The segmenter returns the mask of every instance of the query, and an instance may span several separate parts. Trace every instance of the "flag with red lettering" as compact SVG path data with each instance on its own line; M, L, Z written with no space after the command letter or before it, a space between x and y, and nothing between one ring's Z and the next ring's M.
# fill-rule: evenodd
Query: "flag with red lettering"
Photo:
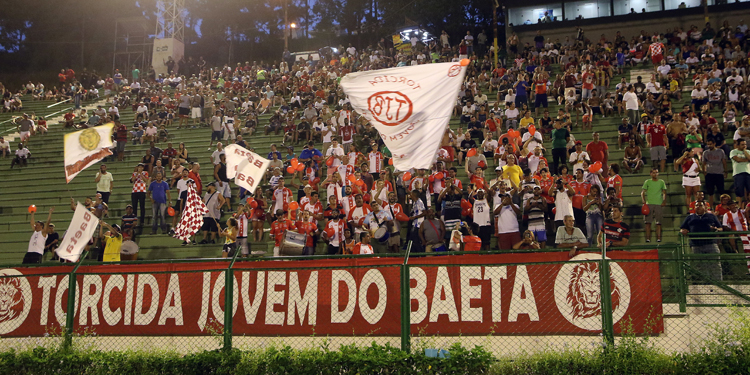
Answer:
M341 86L348 97L353 108L364 117L378 130L386 145L392 154L396 170L429 169L437 157L437 152L456 102L458 92L464 80L468 59L458 63L439 63L360 72L347 74L341 81Z
M203 216L209 212L205 204L196 191L194 182L188 182L187 196L184 209L180 220L174 231L174 237L187 242L193 235L199 231L203 224Z
M226 158L227 178L234 178L237 185L245 189L252 194L259 185L266 171L270 164L269 160L236 144L231 144L224 149Z
M55 251L60 258L73 262L77 262L86 245L88 244L97 228L100 220L84 206L79 202L77 205L75 212L67 231L65 233L59 247Z

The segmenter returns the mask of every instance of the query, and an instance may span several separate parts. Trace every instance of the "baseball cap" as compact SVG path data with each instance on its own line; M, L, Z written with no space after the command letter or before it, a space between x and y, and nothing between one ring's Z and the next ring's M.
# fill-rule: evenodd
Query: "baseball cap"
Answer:
M644 113L642 114L641 115L642 119L644 117L648 117L648 114Z
M575 140L575 145L582 145L582 142L578 140L576 142Z

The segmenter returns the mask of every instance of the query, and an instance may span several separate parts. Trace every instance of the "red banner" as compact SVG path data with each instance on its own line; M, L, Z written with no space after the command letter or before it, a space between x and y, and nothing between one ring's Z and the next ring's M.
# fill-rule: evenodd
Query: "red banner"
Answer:
M598 263L579 261L600 258L598 254L582 254L570 261L565 253L534 253L528 254L476 255L411 258L410 263L411 333L451 335L524 334L598 334L601 330L601 301ZM236 335L399 335L401 322L400 258L369 258L328 260L239 262L234 267L233 330ZM77 329L104 335L203 335L221 329L224 316L225 263L179 263L81 266L76 274L77 290L74 322ZM0 270L0 337L40 336L65 324L70 266ZM646 252L609 252L611 283L615 332L621 332L620 322L630 322L635 333L658 333L663 331L660 276L657 262L630 262L626 260L657 260L657 251Z

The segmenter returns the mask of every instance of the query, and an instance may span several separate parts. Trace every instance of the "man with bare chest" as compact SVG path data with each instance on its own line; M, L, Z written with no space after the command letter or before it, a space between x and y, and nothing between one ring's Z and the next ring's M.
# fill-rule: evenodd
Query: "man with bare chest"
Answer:
M624 154L624 159L622 163L623 167L630 173L637 173L643 165L641 148L635 143L635 139L631 138L628 145L625 149Z
M687 126L685 120L684 114L681 113L676 116L675 120L668 124L667 129L667 136L669 140L669 145L672 150L673 158L675 160L682 156L685 146L685 134L687 134Z

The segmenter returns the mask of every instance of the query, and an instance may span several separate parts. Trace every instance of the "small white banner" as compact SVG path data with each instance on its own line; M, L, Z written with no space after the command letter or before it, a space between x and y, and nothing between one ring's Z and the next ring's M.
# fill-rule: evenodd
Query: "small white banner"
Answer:
M270 161L240 146L233 144L224 148L227 164L227 178L234 178L235 184L245 189L252 194L260 184L265 173L270 163Z
M60 245L56 251L57 255L61 258L73 262L77 262L86 245L89 243L99 223L99 219L88 210L79 202L77 206L71 222Z
M360 72L348 74L341 80L341 86L350 100L352 107L369 121L379 132L392 155L396 170L429 169L436 159L438 149L457 99L457 95L463 81L468 60L458 63L440 63Z

